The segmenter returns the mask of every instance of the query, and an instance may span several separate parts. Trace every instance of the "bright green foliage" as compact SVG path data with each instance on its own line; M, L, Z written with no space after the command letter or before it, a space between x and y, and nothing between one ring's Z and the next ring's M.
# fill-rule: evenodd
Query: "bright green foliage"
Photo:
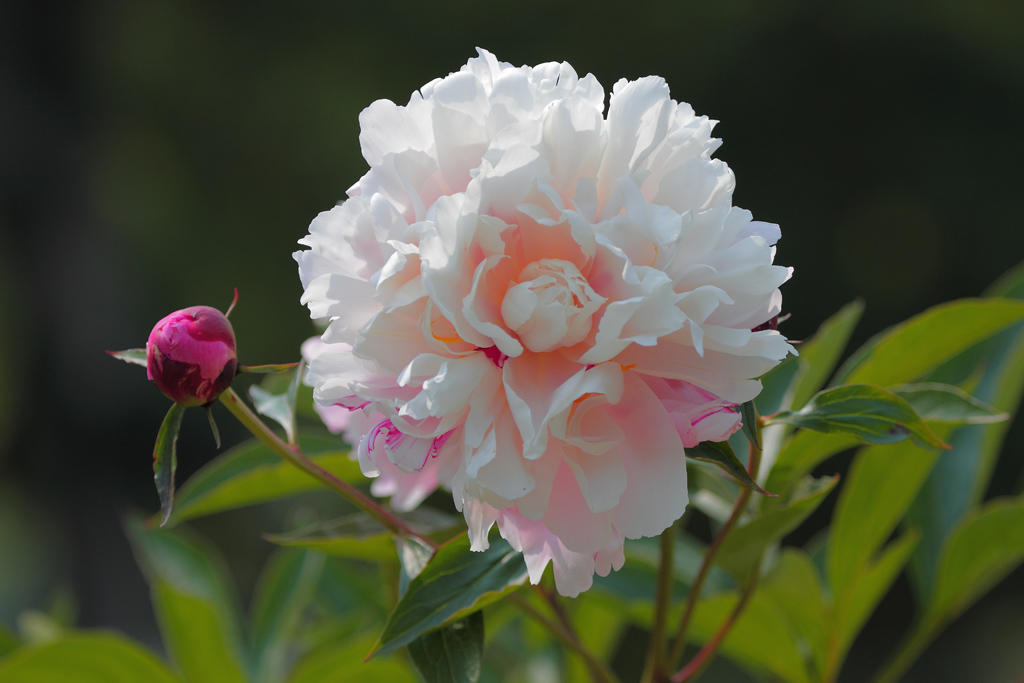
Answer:
M828 608L820 575L809 556L803 551L793 548L785 548L781 552L773 568L764 578L758 593L762 600L773 603L775 609L785 618L787 630L794 634L800 651L807 653L808 671L823 671L826 651L826 633L823 625L827 624Z
M251 440L239 445L211 461L188 480L178 493L175 511L170 520L171 525L200 516L284 498L299 493L323 488L323 484L285 462L257 441ZM349 459L347 450L340 450L340 439L328 437L302 437L299 446L318 464L345 481L357 481L364 480L356 463Z
M810 683L811 679L801 652L797 634L792 631L784 616L773 601L767 600L759 593L754 595L723 642L720 651L755 671L767 671L789 683ZM738 598L737 594L729 592L716 595L700 602L694 614L691 630L692 638L698 642L705 642L711 639L721 626L732 614Z
M109 633L94 631L84 631L62 636L50 642L26 647L0 661L0 683L182 683L156 656L128 639Z
M198 541L178 532L144 530L138 525L129 525L129 534L138 560L149 580L153 603L167 650L185 680L191 683L203 683L214 680L226 683L242 682L247 680L237 600L231 592L225 570L210 549L203 547Z
M837 374L835 384L856 384L863 383L889 386L913 381L982 340L1024 318L1024 302L1001 299L963 299L936 306L872 338L846 362Z
M172 404L159 430L157 437L153 455L154 478L161 505L161 526L166 524L171 514L174 500L175 476L177 462L176 453L176 444L185 408L176 402Z
M389 617L388 622L373 650L373 654L385 653L407 644L429 630L439 627L457 615L481 608L503 594L508 589L522 584L527 578L526 567L521 554L513 550L505 541L492 537L488 550L481 552L471 552L469 538L463 535L440 547L419 574L412 578L404 594Z
M984 402L973 397L957 387L938 383L921 383L895 386L890 389L909 403L922 419L928 422L935 422L951 424L987 424L1007 420L1010 414L998 410Z
M20 645L19 639L12 633L0 622L0 657L1 657L14 650Z
M251 613L251 660L255 683L275 683L282 680L288 662L287 658L296 638L302 618L316 591L324 564L324 556L310 551L285 549L275 553L265 566L255 593Z
M894 445L865 448L855 459L839 496L829 536L828 559L828 580L834 595L840 595L848 584L866 567L899 523L935 461L936 453L915 447L910 441Z
M408 651L416 667L427 683L475 683L479 681L482 668L484 636L484 622L483 613L478 610L464 618L447 624L439 629L432 631L409 643Z
M896 443L910 436L915 442L924 447L939 449L947 446L936 437L907 401L892 393L871 385L853 384L825 390L816 395L798 412L783 412L769 418L768 423L785 423L803 428L826 433L845 433L870 443L885 444Z
M843 433L825 433L808 430L803 430L794 435L781 449L775 464L770 473L766 485L771 490L782 490L785 485L793 483L810 472L818 465L833 455L856 446L861 442L851 435Z
M402 663L395 657L379 657L366 662L362 661L373 642L372 635L340 642L332 647L324 647L301 661L287 679L287 683L420 683L419 678L413 670Z
M718 565L730 573L738 582L743 583L751 571L756 571L760 564L761 558L767 548L781 540L787 534L799 526L820 504L838 481L838 477L829 477L811 482L784 506L773 510L736 529L728 536L720 549L716 560Z
M783 408L797 410L803 407L812 396L820 390L834 370L864 309L863 302L858 300L848 304L822 324L814 336L799 348L800 355L796 358L800 368L788 389L789 399Z

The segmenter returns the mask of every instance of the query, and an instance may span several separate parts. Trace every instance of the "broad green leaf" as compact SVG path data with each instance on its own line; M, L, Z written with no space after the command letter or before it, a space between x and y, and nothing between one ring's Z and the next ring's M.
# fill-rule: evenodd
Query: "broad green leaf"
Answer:
M220 455L197 472L178 491L174 513L169 521L172 526L186 520L218 512L279 499L306 491L323 489L322 483L283 460L256 440L250 440ZM300 447L315 462L345 481L354 482L364 480L357 464L350 459L346 450L340 450L340 439L328 437L304 437L300 439Z
M741 584L759 564L764 551L800 525L820 504L838 481L838 476L809 481L805 491L800 492L784 507L773 510L734 530L726 538L719 550L716 560L717 564L730 573Z
M909 513L910 522L922 528L922 541L912 561L914 587L921 599L929 594L941 551L948 535L985 493L1011 423L1007 421L990 425L972 425L957 429L948 440L953 450L942 454ZM936 371L935 375L946 381L959 382L983 369L971 390L972 395L997 409L1012 414L1017 411L1024 389L1024 324L1018 323L957 356ZM1024 299L1024 267L1017 267L986 292L986 296L1009 296Z
M830 619L825 622L828 627L825 672L822 680L834 680L856 636L908 561L919 539L919 533L912 530L887 546L876 560L865 566L861 566L839 593L834 593L834 608Z
M907 401L923 420L930 422L937 422L953 424L986 424L1007 420L1009 415L968 394L958 387L937 383L921 383L890 387L891 391Z
M852 464L845 484L840 491L829 536L827 563L829 584L834 595L839 596L871 560L902 518L914 497L927 476L937 457L935 452L917 448L910 441L894 445L870 447L862 450ZM942 427L942 434L948 432L948 428Z
M875 386L859 384L852 384L825 390L816 395L800 411L779 413L767 419L771 423L784 423L825 433L844 433L870 443L889 444L901 441L909 436L922 447L938 449L947 448L946 444L936 437L907 401L892 393Z
M134 349L129 349L121 351L107 351L106 353L118 359L130 364L134 364L143 366L147 366L147 352L145 348L138 348Z
M765 576L758 590L762 599L772 602L779 613L787 620L789 629L796 637L800 650L808 652L814 665L811 669L819 671L824 668L826 637L824 626L827 622L827 609L821 577L810 556L803 551L795 548L784 548L770 572Z
M934 595L928 604L925 620L942 625L955 618L1024 560L1024 498L993 500L974 515L964 521L951 535L942 555L937 575Z
M584 646L601 661L610 662L621 636L625 621L621 608L602 600L585 599L572 602L571 616L577 635ZM565 679L570 683L592 683L593 679L592 673L579 657L564 657L566 672Z
M331 555L369 561L396 561L393 534L379 522L363 513L359 513L328 522L319 522L286 534L264 535L266 540L282 546L308 548ZM454 536L458 528L465 529L465 524L461 519L424 507L420 507L410 512L397 515L414 530L436 538L435 534L443 537L442 541Z
M257 586L253 601L251 621L251 653L252 668L255 683L276 683L284 678L289 654L303 614L316 593L324 563L324 557L311 550L280 550L271 557L264 568Z
M322 648L299 662L287 680L287 683L420 683L420 679L411 667L407 666L397 658L379 657L369 661L364 661L365 654L373 642L373 637L364 637L341 642L335 648Z
M177 403L173 403L170 408L159 430L156 441L153 458L154 478L161 505L161 526L166 524L171 514L174 500L176 461L176 444L185 408Z
M395 539L397 552L400 566L398 593L399 600L405 596L411 581L420 574L434 556L434 549L417 538L413 537L400 537Z
M480 609L506 590L524 583L528 575L522 555L496 536L492 536L489 548L482 552L471 552L468 535L462 535L440 547L420 573L410 580L407 590L390 615L387 623L371 654L385 653L407 644L426 632L439 627L453 617L473 609Z
M191 683L205 683L216 680L220 683L242 683L247 680L237 601L229 588L226 570L210 548L178 531L173 532L164 530L144 531L139 524L129 524L129 535L138 561L149 581L154 607L167 650L185 680Z
M283 393L277 394L272 393L257 385L251 385L250 394L257 412L274 420L284 428L288 443L293 446L296 442L296 402L303 366L301 362L292 372L292 377L287 388Z
M798 348L800 353L798 360L800 368L789 391L790 396L785 409L801 409L811 397L820 390L834 370L858 321L863 313L864 305L861 299L848 304L822 324L812 338Z
M427 683L478 683L482 669L484 635L484 614L478 610L464 618L447 624L439 629L429 632L408 644L408 648L412 661Z
M721 652L741 664L755 671L761 672L769 671L788 683L810 683L811 679L795 635L782 615L772 602L764 599L759 593L755 593L721 645ZM735 593L718 594L700 602L694 612L690 631L692 639L700 643L707 642L730 616L738 598Z
M41 645L25 647L0 661L0 683L61 683L65 682L98 683L180 683L163 662L150 652L132 641L118 635L96 631L77 631Z
M763 490L750 476L745 467L739 460L728 442L718 442L706 441L686 449L686 457L714 464L729 473L743 485L763 495L770 496L774 495Z
M963 299L938 305L873 337L844 364L837 374L834 384L873 384L885 386L913 381L975 344L1012 324L1024 319L1024 302L1001 299Z
M847 434L833 433L829 434L807 430L802 430L792 437L781 450L765 485L770 490L784 491L788 482L795 482L812 471L817 466L831 456L859 445L860 441Z

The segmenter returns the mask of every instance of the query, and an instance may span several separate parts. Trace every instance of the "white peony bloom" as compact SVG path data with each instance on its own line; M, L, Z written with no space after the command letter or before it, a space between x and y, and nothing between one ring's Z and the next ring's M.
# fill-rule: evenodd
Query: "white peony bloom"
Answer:
M772 264L780 230L731 205L734 177L725 163L711 158L720 141L710 136L714 122L672 99L662 78L616 82L605 114L605 91L591 74L581 79L567 63L515 68L482 51L458 72L427 84L403 107L382 99L361 113L361 147L371 170L348 191L349 200L316 218L296 255L311 317L331 319L320 348L307 353L316 402L361 413L343 426L355 443L364 473L380 477L373 490L403 510L414 506L439 485L451 490L455 504L465 514L474 548L484 549L492 525L525 556L534 583L550 560L559 592L573 597L623 562L623 539L658 535L683 513L688 500L684 449L702 440L724 440L740 426L735 406L759 394L759 378L793 350L779 333L764 324L781 312L780 287L792 270Z

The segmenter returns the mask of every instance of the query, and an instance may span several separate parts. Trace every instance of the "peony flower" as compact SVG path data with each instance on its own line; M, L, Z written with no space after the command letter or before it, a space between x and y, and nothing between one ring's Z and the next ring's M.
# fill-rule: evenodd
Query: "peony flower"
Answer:
M740 426L736 406L759 394L758 379L793 350L776 330L761 327L781 312L780 287L792 270L772 264L780 230L731 205L734 177L725 163L711 158L720 141L710 136L714 122L672 99L662 78L617 82L605 114L605 91L592 75L580 78L566 62L515 68L482 51L458 72L424 85L404 107L381 99L360 114L362 152L371 169L349 191L349 200L315 218L296 258L311 317L330 319L319 349L310 353L308 380L320 405L357 414L344 426L366 475L379 477L399 508L410 508L438 485L449 490L467 522L474 550L486 549L492 524L525 558L534 583L551 561L558 591L571 597L590 587L594 576L622 567L624 539L656 536L682 515L688 501L685 450L702 440L724 440Z
M231 324L222 312L207 306L196 306L174 312L160 320L151 331L146 346L148 376L163 393L174 401L186 407L204 405L214 400L231 385L237 369L235 339Z

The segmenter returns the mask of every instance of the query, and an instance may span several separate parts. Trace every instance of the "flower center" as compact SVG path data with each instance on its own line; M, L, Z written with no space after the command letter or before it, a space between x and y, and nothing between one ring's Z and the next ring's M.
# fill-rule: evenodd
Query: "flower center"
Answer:
M567 261L556 259L542 259L526 266L506 292L500 309L505 324L517 334L525 347L533 352L545 352L561 347L574 345L584 340L592 328L592 317L606 299L595 292L575 265Z

